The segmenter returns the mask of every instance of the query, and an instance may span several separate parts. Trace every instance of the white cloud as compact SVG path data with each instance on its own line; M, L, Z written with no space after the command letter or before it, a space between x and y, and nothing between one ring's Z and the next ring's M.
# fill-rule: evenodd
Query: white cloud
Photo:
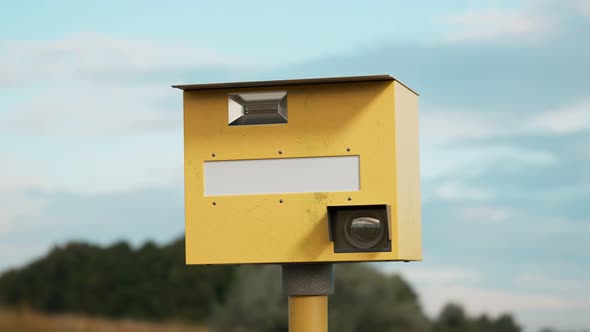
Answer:
M507 312L525 313L546 310L557 312L565 312L578 309L590 309L590 304L578 298L572 298L563 293L556 295L545 294L544 289L533 291L527 291L522 288L518 288L520 282L526 280L519 277L515 283L517 287L512 289L488 288L478 286L482 280L481 274L477 271L466 267L450 266L424 266L419 264L408 267L393 269L391 264L380 264L379 267L386 272L399 273L417 288L423 306L427 314L432 317L436 317L445 304L452 302L461 303L471 316L484 313L495 315Z
M27 191L64 192L76 194L100 194L132 191L150 188L177 186L182 183L183 171L182 135L177 133L167 135L161 134L125 137L68 137L56 139L48 137L41 137L22 144L13 150L6 151L1 161L6 162L0 175L0 192L15 193Z
M468 186L459 182L455 181L451 181L437 185L433 192L436 197L442 200L449 201L482 201L491 199L493 197L493 193L486 189L478 187Z
M29 223L34 220L38 220L43 215L48 204L47 200L42 198L29 195L19 191L9 191L0 189L0 236L11 232L16 228L30 227Z
M478 177L494 166L507 170L523 170L551 165L557 162L556 156L549 150L520 146L510 142L499 144L488 143L496 139L504 141L540 135L556 135L569 134L590 129L590 102L584 101L578 103L573 107L533 114L495 114L491 115L480 112L455 111L423 112L421 116L420 140L421 146L421 176L426 182L423 200L427 201L433 198L449 201L486 201L494 198L495 194L493 190L479 186L467 185L459 180L465 177ZM468 218L502 221L509 215L496 211L480 210L465 211ZM583 158L590 155L587 145L579 144L573 148L575 153ZM560 193L569 195L574 188L559 189L554 187L549 194L554 196ZM440 179L454 177L441 183ZM487 144L478 144L480 140Z
M480 222L480 221L497 223L498 222L503 222L507 220L513 216L511 212L504 208L495 207L479 206L475 206L473 207L463 208L458 211L458 217L462 220L473 222Z
M586 290L590 289L590 281L570 280L565 280L545 274L542 275L530 273L524 273L516 276L515 284L520 287L526 289L531 289L548 290L560 292L583 292Z
M15 156L10 154L8 151L4 150L0 156L0 163L1 167L0 178L0 193L14 191L28 190L29 189L38 188L37 185L42 182L42 177L32 170L30 163L20 161Z
M501 164L505 167L538 167L556 162L556 158L550 151L521 147L508 143L491 145L473 146L480 140L490 141L496 138L515 139L537 135L557 135L572 134L590 129L590 101L581 101L570 107L531 114L489 114L473 111L426 111L421 114L420 140L421 146L421 169L423 178L429 180L452 174L479 175L486 167ZM486 199L490 194L480 188L458 188L460 184L445 184L435 192L440 198L453 199L460 189L471 192L471 197L475 199ZM576 149L580 156L587 154L587 145L581 145Z
M451 27L451 32L448 33L447 40L454 41L517 39L532 38L536 39L550 32L551 22L548 18L533 11L529 7L524 10L518 11L510 11L502 9L496 9L484 11L472 11L457 15L447 17L443 20Z
M456 284L472 284L478 282L481 278L479 274L475 271L460 267L447 266L441 267L423 266L418 265L406 268L397 269L391 272L399 273L414 283L414 282L423 286L443 285ZM384 265L386 267L392 265Z
M23 266L29 261L38 257L46 252L48 248L48 243L33 243L24 241L20 241L17 243L4 243L0 242L0 272L2 272L8 268L18 268L19 266Z
M584 102L572 106L557 110L538 114L532 117L526 127L527 130L534 132L548 132L554 134L569 134L590 129L590 102Z
M80 34L56 40L24 42L5 42L0 45L0 85L13 85L22 91L21 85L26 84L30 95L26 103L14 104L0 114L0 129L46 135L50 134L69 135L108 134L140 131L177 130L181 129L181 114L182 100L180 92L171 88L168 79L157 79L158 75L178 71L216 66L247 66L245 62L209 51L178 43L115 38L93 34ZM144 80L125 81L127 74L148 75L155 74L154 78L148 81Z
M105 74L129 73L136 72L143 73L190 68L206 67L212 65L223 65L242 64L241 61L207 50L195 48L182 44L167 42L158 42L116 38L112 37L93 34L79 34L58 40L27 42L6 42L0 45L0 84L17 84L59 79L66 79L90 77Z
M181 94L165 85L150 84L132 85L94 84L90 86L79 86L73 90L65 87L48 88L43 94L33 95L27 103L0 115L0 130L37 135L77 136L98 135L127 135L141 133L156 133L164 131L175 131L180 132L182 127L182 99ZM176 100L175 104L169 102Z
M31 190L62 191L81 194L117 192L182 184L182 97L180 91L170 88L171 82L154 80L128 83L119 79L117 73L135 73L144 74L211 66L241 64L237 60L221 56L212 52L174 43L130 40L87 34L44 42L0 43L0 83L15 84L14 92L31 94L29 98L17 98L0 112L0 131L4 144L0 145L3 161L10 159L8 164L3 162L3 171L0 175L0 189L7 191ZM27 93L19 86L22 82L31 87ZM113 74L113 79L103 79Z
M579 3L577 9L584 15L588 17L590 17L590 2L589 2L585 0L583 1L579 1Z
M0 113L0 131L3 135L2 153L3 171L0 175L0 190L16 192L26 190L63 191L81 194L117 192L180 184L182 179L182 99L180 91L170 88L170 82L151 81L127 83L115 80L92 79L93 74L125 72L150 72L216 64L228 64L233 62L209 52L177 45L108 38L94 35L80 35L56 41L3 44L0 50L0 82L17 84L25 82L33 86L27 101L14 103Z
M0 191L6 194L24 192L28 190L57 191L79 194L111 193L180 185L183 177L182 148L182 97L180 91L170 88L171 82L157 80L126 82L119 79L117 73L130 73L145 74L219 65L240 65L240 61L221 56L212 52L174 43L130 40L87 34L44 42L0 43L0 84L15 85L13 91L30 94L30 98L17 98L0 111L1 155ZM28 219L9 206L31 207L31 214L41 203L24 197L5 200L8 205L1 216L6 220ZM27 93L19 84L31 86ZM107 79L111 75L116 78Z
M499 145L476 147L460 148L433 146L428 144L428 142L422 142L421 159L421 173L423 177L428 180L434 179L453 174L472 175L476 175L480 173L485 169L500 164L506 167L535 167L552 164L556 161L555 156L548 151L524 148L507 145Z
M521 137L533 134L542 134L557 135L568 134L590 129L590 101L582 100L572 105L549 111L519 114L511 114L499 113L489 114L475 110L468 111L464 110L449 111L445 110L426 110L421 112L420 125L421 142L432 145L449 145L453 143L504 137Z
M560 2L564 3L572 7L577 13L582 15L585 16L590 17L590 2L587 0L561 0Z
M472 314L489 313L493 315L497 315L506 312L526 312L546 310L559 311L565 311L579 309L590 309L590 305L584 301L561 296L547 295L540 293L535 293L476 287L470 286L448 285L419 288L419 290L426 312L433 316L437 315L445 304L449 302L456 302L460 303Z
M537 224L536 224L538 232L542 233L546 235L567 235L583 233L586 231L590 231L590 221L576 221L570 220L563 218L554 218L552 219L538 220Z
M475 11L469 11L458 14L443 17L442 21L446 27L444 40L449 42L492 41L535 41L544 40L548 37L555 36L564 24L564 20L572 14L590 17L590 2L586 0L525 0L520 2L520 8L507 9L503 8L491 8Z
M502 118L486 116L480 112L454 111L429 111L421 113L420 124L420 131L423 140L439 145L463 140L480 139L502 136L508 134L507 130L512 127L505 122L514 122L506 116Z

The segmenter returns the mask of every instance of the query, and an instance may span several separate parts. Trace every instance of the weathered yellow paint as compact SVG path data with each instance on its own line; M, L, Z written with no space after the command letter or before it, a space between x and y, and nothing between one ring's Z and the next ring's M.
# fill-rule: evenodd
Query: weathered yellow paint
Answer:
M247 88L204 90L188 90L184 92L186 258L187 264L226 264L412 260L421 260L417 95L395 81L371 82L277 86L270 88ZM258 195L222 196L204 196L203 167L205 161L220 160L360 155L360 191ZM333 253L333 243L328 240L327 205L361 205L365 204L389 204L391 208L392 251L371 253ZM279 91L288 91L288 124L233 126L227 126L227 93L251 91Z

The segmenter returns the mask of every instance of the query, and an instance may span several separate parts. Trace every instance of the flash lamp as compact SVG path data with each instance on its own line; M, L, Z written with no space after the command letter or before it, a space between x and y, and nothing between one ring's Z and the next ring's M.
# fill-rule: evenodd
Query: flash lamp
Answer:
M271 92L258 92L230 93L228 96L228 122L229 126L248 125L275 124L287 123L287 91L273 91Z

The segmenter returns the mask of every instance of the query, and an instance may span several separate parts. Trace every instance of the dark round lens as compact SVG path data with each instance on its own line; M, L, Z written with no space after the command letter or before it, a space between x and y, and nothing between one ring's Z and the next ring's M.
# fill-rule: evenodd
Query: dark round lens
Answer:
M368 217L358 217L360 218L355 218L348 222L345 233L347 240L355 247L361 249L368 249L374 247L381 240L384 230L383 224L379 219Z

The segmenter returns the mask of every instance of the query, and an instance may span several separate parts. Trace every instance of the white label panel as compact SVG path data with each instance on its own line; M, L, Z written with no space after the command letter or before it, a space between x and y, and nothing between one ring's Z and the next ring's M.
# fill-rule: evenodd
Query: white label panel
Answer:
M235 195L264 194L356 191L360 190L360 183L359 156L339 156L335 157L321 157L245 160L219 161L208 161L204 163L204 196Z

